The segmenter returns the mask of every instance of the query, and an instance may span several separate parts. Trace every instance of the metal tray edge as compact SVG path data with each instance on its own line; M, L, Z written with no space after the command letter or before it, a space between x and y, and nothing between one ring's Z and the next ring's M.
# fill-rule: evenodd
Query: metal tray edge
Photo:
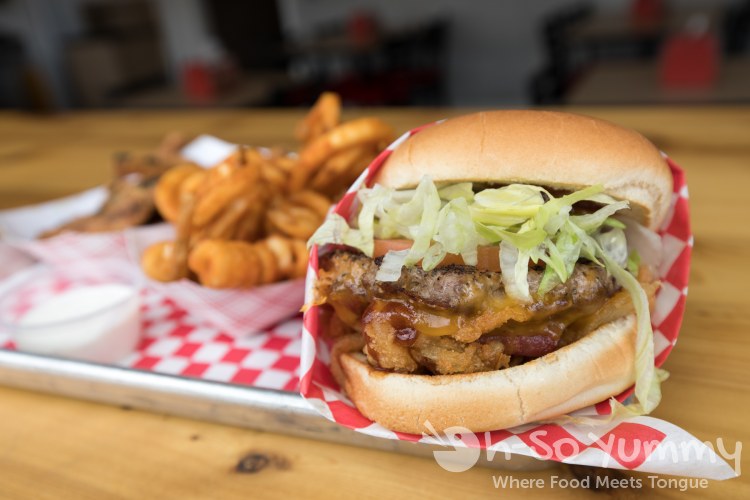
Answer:
M298 394L276 390L229 384L132 369L113 365L106 365L0 349L0 384L12 387L159 413L311 439L431 458L438 446L372 437L341 426L322 417ZM480 456L479 465L508 470L535 470L549 467L548 463L530 457L512 455L511 459L489 461Z

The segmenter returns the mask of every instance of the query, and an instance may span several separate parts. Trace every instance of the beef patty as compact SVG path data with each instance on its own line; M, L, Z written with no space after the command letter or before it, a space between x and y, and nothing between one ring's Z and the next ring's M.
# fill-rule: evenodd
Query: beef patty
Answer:
M533 300L526 305L507 297L499 272L481 271L472 266L452 265L425 271L418 266L404 268L397 282L379 282L374 279L381 261L352 251L338 250L321 257L319 278L316 290L319 301L332 305L337 321L364 335L364 351L372 365L378 368L405 373L451 374L492 370L505 367L514 361L511 357L534 358L558 349L564 331L575 327L576 321L594 312L618 291L619 287L605 269L592 263L578 262L568 281L558 285L541 297L536 295L544 269L532 266L529 270L530 290Z

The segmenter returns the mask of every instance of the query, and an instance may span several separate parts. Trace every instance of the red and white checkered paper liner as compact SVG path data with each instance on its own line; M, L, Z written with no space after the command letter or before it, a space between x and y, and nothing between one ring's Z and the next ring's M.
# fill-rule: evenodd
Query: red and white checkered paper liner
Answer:
M174 230L166 224L161 225L139 227L120 232L93 234L66 233L51 239L26 241L14 243L12 247L53 267L63 267L86 261L89 267L106 269L113 260L120 259L129 263L151 289L172 300L181 307L190 311L191 316L207 321L234 336L261 331L297 314L302 304L304 293L303 280L292 280L246 290L215 290L204 287L188 280L164 283L149 280L140 273L139 261L142 253L148 245L155 242L170 239Z
M7 258L0 261L0 290L13 287L13 292L2 301L0 313L4 319L18 318L33 305L73 287L112 282L141 283L142 296L141 317L143 337L136 351L118 364L124 366L168 374L294 392L298 388L301 320L298 313L302 303L303 283L299 280L248 291L214 291L202 289L193 283L162 284L146 280L127 248L135 241L146 241L163 231L158 228L137 228L138 237L123 232L100 234L65 234L52 239L12 244L0 243L0 255ZM15 349L9 332L0 331L0 348Z
M472 439L449 437L450 445L477 446L483 449L507 452L570 463L719 479L734 477L732 469L705 445L677 426L654 418L643 416L594 427L576 425L536 424L472 435ZM693 243L689 222L687 185L683 171L673 162L667 158L674 180L674 191L669 215L659 233L662 239L664 254L659 273L663 283L657 294L652 322L654 328L655 366L661 366L676 342L685 307L691 250ZM445 438L429 433L418 435L390 431L363 416L342 392L329 371L329 346L321 337L321 326L318 320L319 307L312 307L304 314L302 342L300 393L326 418L362 433L383 438L445 445ZM347 219L351 215L358 190L362 185L371 186L374 175L396 147L430 124L407 132L380 154L350 189L334 210ZM318 247L313 247L311 254L306 286L306 300L310 303L318 266ZM693 443L696 453L685 455L674 461L666 450L685 442ZM608 401L576 411L574 415L604 415L610 412ZM632 388L616 397L620 402L632 394ZM606 444L611 442L619 443L614 449ZM653 446L638 446L649 442Z

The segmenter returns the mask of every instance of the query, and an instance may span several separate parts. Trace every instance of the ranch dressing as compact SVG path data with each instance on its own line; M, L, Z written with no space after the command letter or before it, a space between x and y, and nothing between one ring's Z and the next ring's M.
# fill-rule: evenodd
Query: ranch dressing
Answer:
M130 286L119 284L108 284L74 288L54 296L32 307L17 323L14 339L18 349L22 351L67 357L105 363L116 362L131 352L137 344L140 336L139 310L140 306L139 293Z

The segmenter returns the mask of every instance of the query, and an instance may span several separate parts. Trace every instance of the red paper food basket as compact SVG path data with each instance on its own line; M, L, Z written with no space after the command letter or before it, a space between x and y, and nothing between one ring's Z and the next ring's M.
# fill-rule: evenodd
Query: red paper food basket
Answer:
M462 437L450 439L454 446L477 447L566 462L687 475L708 476L705 466L697 461L675 465L657 457L656 451L670 442L694 438L678 427L651 417L642 416L595 427L566 424L532 424ZM663 226L658 232L662 239L664 253L659 273L663 284L657 294L653 315L655 366L661 366L676 343L683 315L686 299L690 257L693 241L689 225L688 194L684 173L674 162L667 158L674 180L674 190L670 210ZM300 392L326 418L359 432L384 438L436 444L446 444L442 438L434 433L418 435L390 431L362 415L343 393L330 372L329 345L321 338L320 307L314 306L306 311L303 322ZM362 186L371 186L374 175L398 146L430 124L410 131L398 139L377 157L333 210L347 219L352 213L357 190ZM651 442L655 446L631 454L604 446L611 437L630 444L631 453L635 442ZM318 246L312 248L306 288L306 301L310 303L318 266ZM601 415L610 413L608 401L576 411L575 415ZM616 397L622 401L632 392L632 388ZM571 446L558 446L562 442Z

